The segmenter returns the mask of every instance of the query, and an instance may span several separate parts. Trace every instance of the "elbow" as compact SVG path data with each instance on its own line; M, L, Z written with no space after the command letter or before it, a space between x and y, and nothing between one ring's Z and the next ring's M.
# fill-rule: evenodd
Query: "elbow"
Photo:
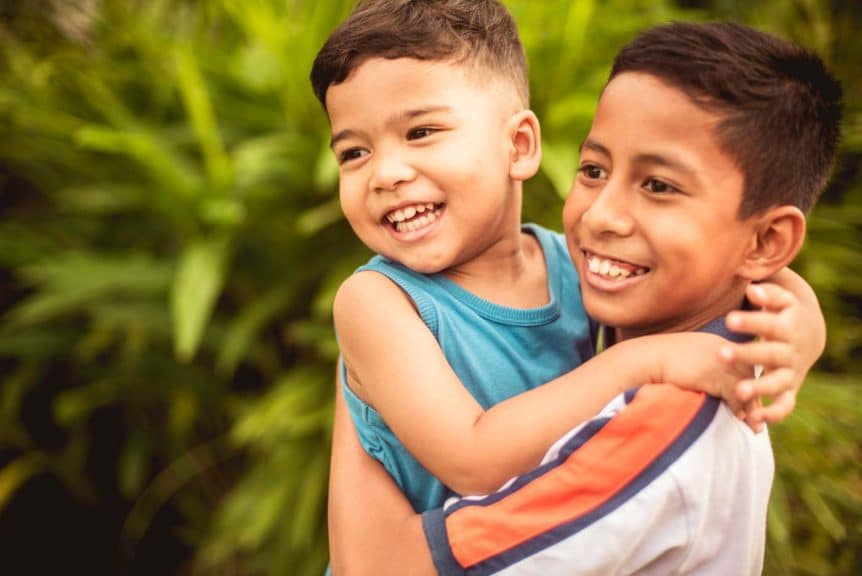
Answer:
M486 464L479 463L474 461L471 466L466 467L451 476L449 481L445 482L450 489L463 496L479 496L495 492L505 484L515 473L502 472L499 466L490 463Z

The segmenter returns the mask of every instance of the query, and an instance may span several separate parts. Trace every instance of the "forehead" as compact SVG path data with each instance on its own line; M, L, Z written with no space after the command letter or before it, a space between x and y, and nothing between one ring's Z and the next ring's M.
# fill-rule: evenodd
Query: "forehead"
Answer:
M627 72L615 77L606 86L599 101L590 131L582 146L582 152L605 155L614 170L627 168L633 178L658 177L672 177L675 185L682 185L701 199L737 209L742 198L745 177L731 156L723 151L715 131L722 117L697 104L684 92L649 74Z
M345 116L355 117L373 108L395 112L399 109L443 105L452 109L475 107L479 102L482 107L494 108L498 105L505 105L515 101L518 95L511 82L505 82L496 75L469 60L421 60L410 58L389 59L376 57L367 59L354 69L342 83L331 85L326 94L327 111L333 123Z
M722 116L697 104L684 92L649 74L629 72L614 77L605 88L601 96L587 142L597 140L620 161L641 158L672 159L704 177L719 173L735 172L738 176L742 175L732 158L721 148L716 130Z

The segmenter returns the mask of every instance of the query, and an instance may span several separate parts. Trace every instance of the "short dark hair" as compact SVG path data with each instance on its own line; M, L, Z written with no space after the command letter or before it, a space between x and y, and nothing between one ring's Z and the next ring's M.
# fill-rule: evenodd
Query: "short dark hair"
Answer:
M469 62L511 79L524 105L529 105L529 92L526 57L515 23L506 8L497 0L364 0L330 36L315 58L311 73L312 86L319 101L326 107L325 99L328 88L343 81L368 58L377 57L392 59L405 57L421 60L452 60Z
M721 116L715 131L720 148L733 159L746 180L739 215L744 218L776 205L794 205L807 213L824 189L833 165L840 134L842 111L842 93L840 83L830 74L822 60L814 53L790 42L746 26L728 22L700 24L678 22L653 28L642 33L622 49L615 59L609 80L626 72L646 73L687 94L696 104Z

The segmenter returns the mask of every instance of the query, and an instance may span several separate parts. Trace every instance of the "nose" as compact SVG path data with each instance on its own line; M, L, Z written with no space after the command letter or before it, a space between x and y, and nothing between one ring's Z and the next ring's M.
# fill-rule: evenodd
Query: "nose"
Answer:
M611 178L593 197L583 213L581 220L583 224L594 236L607 235L627 236L632 233L634 226L634 220L632 216L633 203L635 199L626 189L622 183Z
M401 150L385 149L381 148L376 151L372 159L372 172L369 185L374 192L394 190L401 184L411 181L416 175L416 171L406 154Z

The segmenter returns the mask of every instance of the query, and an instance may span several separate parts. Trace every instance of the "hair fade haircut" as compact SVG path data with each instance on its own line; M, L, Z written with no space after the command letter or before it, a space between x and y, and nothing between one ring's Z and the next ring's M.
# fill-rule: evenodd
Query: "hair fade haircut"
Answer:
M739 216L745 218L776 205L795 205L807 214L824 189L833 165L839 139L842 113L841 86L816 54L792 43L739 24L723 22L703 24L674 23L653 28L642 33L622 49L615 59L608 81L625 72L646 73L685 93L699 106L720 116L715 131L720 148L731 157L744 175L745 183Z
M465 62L512 80L523 105L528 106L529 90L526 56L515 24L506 8L497 0L364 0L330 36L315 58L311 73L311 81L315 94L325 109L327 88L343 81L366 60L373 57Z

